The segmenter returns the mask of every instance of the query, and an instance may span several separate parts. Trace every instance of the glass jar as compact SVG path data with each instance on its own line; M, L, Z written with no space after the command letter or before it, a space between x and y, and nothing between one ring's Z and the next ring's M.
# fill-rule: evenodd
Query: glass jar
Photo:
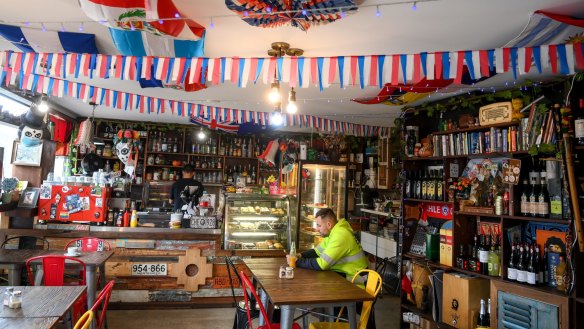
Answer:
M150 154L149 153L147 160L147 165L153 165L155 164L155 160L154 155Z
M3 305L8 307L9 306L10 298L14 290L14 288L12 287L6 287L5 289L3 301Z
M10 296L9 304L9 308L17 309L22 307L22 291L14 291Z
M106 144L103 150L103 156L106 157L112 157L112 148L111 144Z

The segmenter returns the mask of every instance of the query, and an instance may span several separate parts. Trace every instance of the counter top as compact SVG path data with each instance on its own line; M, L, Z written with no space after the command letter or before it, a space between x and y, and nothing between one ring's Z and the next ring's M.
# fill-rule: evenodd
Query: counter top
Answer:
M126 227L104 226L90 226L89 231L94 232L122 232L145 233L190 233L212 235L221 235L221 229L200 229L184 228L178 229L162 228L140 227ZM35 229L38 225L35 225Z

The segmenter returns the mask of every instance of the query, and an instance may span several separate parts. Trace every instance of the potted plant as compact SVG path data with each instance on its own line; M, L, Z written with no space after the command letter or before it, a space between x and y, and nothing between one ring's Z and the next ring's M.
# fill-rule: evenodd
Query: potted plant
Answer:
M16 178L4 178L1 183L2 187L2 203L6 203L4 204L10 203L13 199L14 192L16 189L18 183L18 179Z

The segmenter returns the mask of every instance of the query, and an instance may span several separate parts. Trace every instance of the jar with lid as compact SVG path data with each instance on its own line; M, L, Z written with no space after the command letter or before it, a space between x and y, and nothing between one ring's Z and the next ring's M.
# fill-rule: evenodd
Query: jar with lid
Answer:
M9 306L8 304L9 308L17 309L15 308L21 308L22 304L22 291L13 291L11 295L10 294Z
M162 180L167 181L169 180L169 170L168 168L164 168L162 171Z
M3 305L5 306L9 306L10 298L14 290L14 288L12 287L6 287L5 290L3 300Z

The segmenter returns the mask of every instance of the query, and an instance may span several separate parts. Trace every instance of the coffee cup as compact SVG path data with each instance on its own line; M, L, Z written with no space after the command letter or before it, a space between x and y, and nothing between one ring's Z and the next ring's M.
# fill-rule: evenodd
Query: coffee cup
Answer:
M72 255L78 255L80 252L80 248L75 246L71 246L73 247L68 247L67 250L67 254Z

